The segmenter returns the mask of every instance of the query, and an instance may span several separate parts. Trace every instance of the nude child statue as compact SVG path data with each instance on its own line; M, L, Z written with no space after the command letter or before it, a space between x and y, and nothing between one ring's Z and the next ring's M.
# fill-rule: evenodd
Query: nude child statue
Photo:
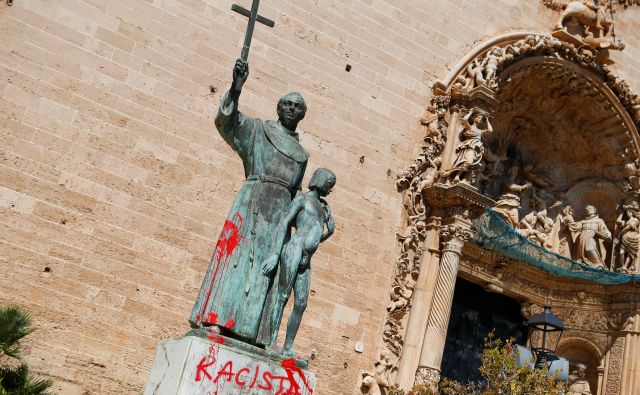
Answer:
M263 274L268 275L274 271L280 262L279 273L271 300L263 315L263 328L266 324L268 329L261 328L260 336L264 337L263 342L268 346L273 346L276 342L284 307L293 289L294 295L294 307L288 322L283 351L284 356L294 357L293 342L299 328L302 315L307 305L310 287L310 261L312 256L322 242L333 234L335 225L329 206L323 198L330 193L336 182L335 173L325 168L315 170L310 181L308 192L299 194L293 199L286 214L280 221L277 227L271 255L262 263ZM296 229L289 241L285 243L286 236L292 226Z

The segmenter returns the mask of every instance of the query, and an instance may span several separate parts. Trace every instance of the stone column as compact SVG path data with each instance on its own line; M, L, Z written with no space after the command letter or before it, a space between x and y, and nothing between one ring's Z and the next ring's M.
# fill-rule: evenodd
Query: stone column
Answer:
M623 329L626 333L625 337L624 356L622 363L621 394L636 394L640 393L640 366L638 366L638 356L640 352L640 315L637 314L628 318Z
M440 255L438 231L440 227L440 217L430 217L427 222L428 230L424 245L429 253L423 255L419 273L412 301L412 306L407 325L405 340L398 366L397 384L402 388L408 389L414 386L415 373L420 357L426 327L438 273Z
M442 226L440 233L442 247L441 251L440 268L438 275L432 304L428 320L419 363L416 373L415 384L423 384L435 389L440 377L440 367L445 344L453 297L462 247L465 241L469 239L471 235L468 223L454 223L454 224Z

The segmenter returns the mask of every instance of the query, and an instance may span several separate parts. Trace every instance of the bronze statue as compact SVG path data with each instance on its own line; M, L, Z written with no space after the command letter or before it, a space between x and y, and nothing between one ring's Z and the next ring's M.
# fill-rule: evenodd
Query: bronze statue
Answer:
M280 221L275 231L275 237L270 255L262 264L262 269L265 275L272 274L280 261L277 285L275 285L271 299L266 306L258 342L272 346L276 343L278 331L282 318L282 312L291 292L294 291L294 305L288 324L283 350L284 356L295 356L292 346L300 324L302 315L306 308L310 287L310 260L322 241L330 237L336 228L329 206L324 199L335 185L336 179L334 173L327 169L321 168L315 171L309 184L309 192L295 196L286 214ZM292 225L296 228L289 241L285 243L286 238Z
M266 298L275 276L263 274L260 265L267 258L274 240L276 226L287 212L292 199L300 188L309 155L299 143L296 128L305 115L306 105L301 95L297 93L290 93L280 99L277 106L278 121L267 121L251 118L238 111L238 102L242 87L249 74L248 63L240 58L233 68L233 85L222 99L215 121L216 127L222 137L242 159L246 180L235 199L222 230L189 320L193 327L209 326L222 329L223 333L250 343L255 343Z

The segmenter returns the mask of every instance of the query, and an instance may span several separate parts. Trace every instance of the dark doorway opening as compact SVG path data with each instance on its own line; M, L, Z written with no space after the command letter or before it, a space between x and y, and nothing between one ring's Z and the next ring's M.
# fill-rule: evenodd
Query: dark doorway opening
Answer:
M441 376L461 382L476 381L480 379L481 356L486 335L493 330L496 336L503 339L514 337L517 344L525 345L527 337L527 330L524 324L525 320L520 313L520 305L517 301L501 294L489 293L482 287L458 277L456 285L441 368Z

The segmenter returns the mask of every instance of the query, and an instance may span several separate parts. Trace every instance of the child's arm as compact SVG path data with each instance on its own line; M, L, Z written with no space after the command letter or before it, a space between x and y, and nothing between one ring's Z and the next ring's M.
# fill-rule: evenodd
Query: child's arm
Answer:
M294 198L289 207L287 214L281 219L276 228L274 241L272 246L271 253L268 257L262 264L262 270L264 274L268 274L272 272L277 265L287 232L289 230L291 223L296 219L298 212L304 207L304 195L300 194Z
M327 203L323 201L323 206L325 213L325 222L327 226L327 231L323 233L322 237L321 238L321 242L326 240L327 239L334 233L335 229L335 223L333 218L332 215L330 207Z

